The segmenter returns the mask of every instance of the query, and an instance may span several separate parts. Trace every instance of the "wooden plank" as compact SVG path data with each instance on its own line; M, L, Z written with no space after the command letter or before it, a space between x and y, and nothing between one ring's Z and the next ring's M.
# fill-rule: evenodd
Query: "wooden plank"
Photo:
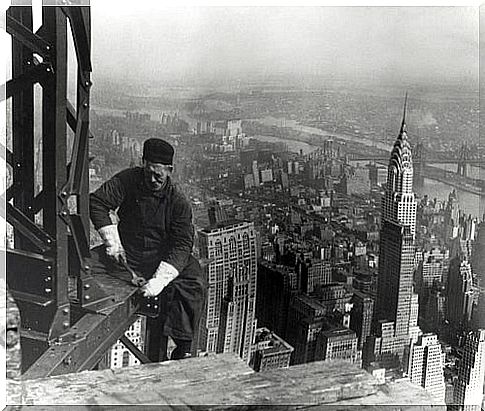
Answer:
M44 404L69 404L74 405L93 404L113 407L132 404L162 405L196 406L198 410L209 409L224 410L226 404L263 405L281 405L285 409L303 409L318 406L336 404L340 406L360 405L370 409L389 404L398 404L403 409L431 409L431 405L437 405L424 390L405 381L380 386L369 373L350 364L337 362L333 363L317 362L260 373L256 373L234 354L221 354L181 361L172 361L113 370L91 371L36 380L12 382L8 386L9 404L39 405Z

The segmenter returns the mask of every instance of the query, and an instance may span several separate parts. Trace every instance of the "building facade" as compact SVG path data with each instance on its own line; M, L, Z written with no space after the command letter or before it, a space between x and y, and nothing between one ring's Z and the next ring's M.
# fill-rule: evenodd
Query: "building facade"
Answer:
M358 346L358 337L354 331L344 327L340 327L334 329L322 331L318 336L315 354L315 360L321 360L326 361L339 360L349 362L361 366L362 360L362 353Z
M468 411L480 411L483 400L483 391L485 376L485 329L479 329L480 330L468 334L465 341L463 356L460 362L458 372L458 377L455 382L453 396L453 402L457 409Z
M405 120L406 102L400 132L392 150L388 168L387 184L382 203L382 223L380 235L379 271L374 328L376 336L383 339L386 334L387 341L382 340L380 346L389 352L372 349L378 361L383 357L394 356L401 359L409 339L410 324L413 293L413 278L415 251L416 201L413 189L413 167L411 149L407 134ZM386 331L382 330L381 324L386 324Z
M422 386L425 390L437 400L443 403L445 402L445 384L443 368L444 368L444 356L441 346L436 335L430 333L421 335L417 342L411 342L407 352L408 357L405 366L408 377L412 383Z
M249 222L230 221L198 231L200 257L211 261L205 268L209 284L207 307L201 319L200 336L200 349L207 352L234 352L244 359L249 360L250 348L253 341L256 325L255 311L256 305L257 262L256 253L256 233L253 223Z
M266 328L258 328L256 331L255 342L251 350L251 357L249 365L256 371L260 372L272 369L283 368L289 367L291 355L294 350L293 347L277 335Z

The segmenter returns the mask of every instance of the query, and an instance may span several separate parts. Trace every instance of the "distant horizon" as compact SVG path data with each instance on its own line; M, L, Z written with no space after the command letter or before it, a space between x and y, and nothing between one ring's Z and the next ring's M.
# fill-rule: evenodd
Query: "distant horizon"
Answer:
M479 9L475 7L217 7L175 7L153 6L149 8L124 6L106 9L102 2L92 1L93 79L138 83L196 85L229 83L253 79L282 77L293 79L301 84L321 79L358 83L415 86L431 84L478 88L479 50Z

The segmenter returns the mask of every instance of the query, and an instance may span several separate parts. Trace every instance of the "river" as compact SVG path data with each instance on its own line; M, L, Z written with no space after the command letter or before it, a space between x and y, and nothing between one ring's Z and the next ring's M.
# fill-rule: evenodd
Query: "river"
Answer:
M261 119L251 119L257 121L269 126L286 127L291 128L297 131L348 142L353 142L361 144L390 152L392 145L381 142L370 140L363 136L338 133L331 131L322 130L318 128L301 125L295 120L281 118L277 118L268 116ZM461 209L468 214L475 216L482 216L485 211L485 197L457 189L458 201ZM431 198L435 198L442 200L448 198L449 193L453 190L452 186L430 179L425 179L423 187L415 187L416 194L421 197L427 194ZM290 151L299 153L301 149L304 154L314 151L317 147L302 141L284 139L272 136L259 135L254 137L262 141L277 142L282 142L286 143ZM110 114L123 116L125 110L108 109L99 107L93 109L101 114ZM138 111L149 113L153 120L159 119L162 109L141 109ZM470 172L470 177L478 178L483 176L485 171L473 166L469 168ZM439 164L438 167L450 170L455 170L456 165L446 164ZM191 118L182 110L178 110L182 118ZM171 113L170 109L164 111Z
M482 216L485 211L485 196L481 196L461 190L456 189L457 196L460 207L465 213L477 217ZM431 199L446 200L455 187L432 179L425 178L423 186L419 187L415 187L415 192L420 198L427 194ZM286 143L290 151L299 153L301 149L305 155L319 148L302 141L282 139L278 137L257 135L253 137L261 141L276 142L282 142ZM284 127L290 127L297 130L326 136L331 135L341 139L342 135L323 131L312 127L300 126L294 120L286 120ZM472 169L470 176L477 175L483 176L484 171L477 167L469 167ZM366 140L362 138L353 138L350 136L344 136L346 141L354 141L365 144ZM440 164L439 166L444 169L454 170L453 165ZM380 146L374 145L382 149L391 150L391 147L379 142ZM272 125L282 126L282 124L277 122ZM265 124L271 124L267 120Z

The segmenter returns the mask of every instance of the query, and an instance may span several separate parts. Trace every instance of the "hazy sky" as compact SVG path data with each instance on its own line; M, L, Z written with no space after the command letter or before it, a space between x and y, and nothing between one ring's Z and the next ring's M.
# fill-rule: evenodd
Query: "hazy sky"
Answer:
M200 77L210 79L269 73L290 74L297 76L316 75L374 79L436 79L446 81L478 78L478 8L474 7L202 7L188 6L179 8L157 5L152 2L132 1L124 5L103 0L93 0L92 5L93 62L95 75L128 79L141 76L163 80Z

